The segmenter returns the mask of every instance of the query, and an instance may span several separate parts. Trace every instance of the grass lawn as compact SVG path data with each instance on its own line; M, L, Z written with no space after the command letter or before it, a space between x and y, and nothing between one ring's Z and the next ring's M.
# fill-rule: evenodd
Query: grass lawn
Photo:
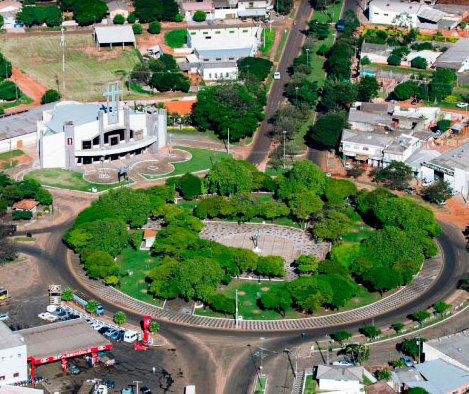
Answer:
M363 239L368 237L374 230L372 227L364 223L361 217L358 213L354 211L353 214L353 218L352 218L355 222L352 229L349 233L342 237L342 242L359 242Z
M16 237L15 236L14 241L19 242L35 242L36 240L36 238L24 237Z
M173 30L166 33L165 34L165 44L172 48L179 48L183 46L186 42L187 31L182 29L180 30Z
M11 153L12 157L17 157L23 155L24 153L23 151L19 149L15 149L14 151L13 149ZM5 153L0 153L0 160L9 160L10 154L10 152L3 152Z
M61 88L65 77L65 90L61 92L68 99L89 101L103 98L102 94L106 83L118 80L123 81L128 72L140 61L137 49L127 47L124 51L120 48L103 48L98 51L91 35L71 35L66 35L65 60L65 66L66 74L62 73L62 49L59 35L20 37L14 39L0 39L0 45L3 53L12 64L21 70L49 88L57 89L57 83ZM139 95L133 92L133 96Z
M276 52L274 59L275 62L279 62L288 36L289 29L287 28L285 28L282 32L279 45Z
M15 167L18 163L18 160L12 160L12 162L11 167L9 161L6 162L1 164L1 168L3 169L7 169Z
M239 280L233 280L229 285L223 286L223 288L220 292L230 297L235 298L235 290L238 289L238 295L239 315L244 317L242 318L246 320L264 320L279 319L283 318L279 313L273 310L262 310L257 303L262 294L274 288L283 286L285 282L271 281L262 281L260 286L257 281ZM208 307L204 309L196 309L195 314L203 316L222 317L233 318L233 316L224 315L213 311ZM292 308L289 308L286 312L286 318L297 318L302 317L300 313Z
M314 21L325 23L337 22L339 20L343 2L343 0L341 0L336 3L334 7L331 6L331 5L326 8L326 10L314 11L313 18Z
M254 393L255 394L263 394L267 391L265 391L267 381L267 377L264 376L260 378L256 376L256 387Z
M227 158L232 157L227 152L195 148L191 148L178 146L172 148L184 150L192 154L192 158L186 162L174 163L175 170L169 174L156 176L144 175L147 179L156 179L171 176L183 175L187 173L210 169L212 168L213 164Z
M45 169L34 170L28 173L24 177L24 179L35 179L44 185L66 189L82 191L91 191L92 186L96 187L97 191L101 191L120 186L119 183L107 184L97 184L91 183L83 179L82 173L73 171L56 168L49 168ZM121 183L122 186L125 183Z
M278 176L283 174L289 171L290 169L289 167L285 168L274 169L273 167L267 167L265 171L266 174L270 176Z
M271 49L273 45L275 38L276 27L271 29L265 28L262 32L261 41L262 44L259 48L260 52L269 52ZM265 46L264 43L264 38L265 40Z
M21 105L25 104L29 104L33 103L34 100L33 100L25 95L21 92L20 95L19 99L14 101L4 103L0 105L0 107L4 109L11 108Z
M370 66L376 67L383 70L384 71L394 71L402 73L419 74L421 74L425 76L428 76L432 75L433 71L429 70L425 70L417 69L402 67L386 65L374 63L371 63Z
M314 380L312 375L307 375L306 377L304 390L303 393L304 394L315 394L316 392L316 381Z
M150 251L135 250L128 246L117 258L117 263L120 267L121 275L126 273L132 270L133 275L122 276L120 279L120 286L116 287L119 290L135 298L155 305L160 306L161 300L153 297L153 296L147 293L148 284L145 280L146 275L153 267L157 266L157 259L152 257Z

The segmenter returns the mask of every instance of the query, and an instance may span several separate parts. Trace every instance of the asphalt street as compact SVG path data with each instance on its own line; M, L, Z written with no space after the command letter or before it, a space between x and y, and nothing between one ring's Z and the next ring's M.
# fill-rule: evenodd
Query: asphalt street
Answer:
M292 29L287 40L284 50L277 69L281 74L281 79L273 81L268 100L264 113L266 117L258 129L255 136L251 152L247 160L256 165L260 164L266 157L270 148L273 136L272 126L270 122L271 117L284 101L284 92L285 84L288 83L290 77L287 71L293 62L293 59L298 56L301 48L304 37L304 32L306 28L306 24L311 14L312 8L308 0L300 0L299 6L295 18L296 25L292 25Z

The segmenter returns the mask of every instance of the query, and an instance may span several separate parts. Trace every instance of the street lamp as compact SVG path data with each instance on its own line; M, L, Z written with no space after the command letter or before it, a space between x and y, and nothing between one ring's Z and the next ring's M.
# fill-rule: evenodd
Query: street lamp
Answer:
M283 167L285 170L286 166L285 160L286 154L286 136L287 132L285 129L283 132Z
M307 60L307 64L309 67L309 50L311 49L307 48L306 47Z
M297 95L299 87L297 85L295 88L295 96L296 98L295 101L296 106L298 103Z

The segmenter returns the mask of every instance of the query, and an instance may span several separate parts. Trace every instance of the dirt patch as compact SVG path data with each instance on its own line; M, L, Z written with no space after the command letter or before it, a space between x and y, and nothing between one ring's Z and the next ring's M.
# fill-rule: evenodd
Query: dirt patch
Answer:
M243 305L247 306L251 306L252 304L253 303L249 301L245 301L244 300Z
M141 289L140 292L143 293L147 293L147 290L145 289Z
M360 299L358 298L354 298L351 300L355 303L359 303L360 301Z
M253 314L259 314L262 312L258 309L255 309L251 311Z
M245 292L243 291L238 291L237 295L238 293L238 296L244 296L245 294Z
M143 283L146 281L143 279L141 279L137 282L139 283Z
M43 85L28 75L22 72L14 66L12 69L12 75L10 79L15 82L23 93L34 101L32 104L26 104L6 109L5 112L8 113L23 109L31 108L40 105L40 101L42 96L47 89L47 87Z
M144 260L146 261L144 262L148 263L152 263L155 261L153 259L149 258Z
M261 290L262 291L266 292L270 290L270 287L262 287Z

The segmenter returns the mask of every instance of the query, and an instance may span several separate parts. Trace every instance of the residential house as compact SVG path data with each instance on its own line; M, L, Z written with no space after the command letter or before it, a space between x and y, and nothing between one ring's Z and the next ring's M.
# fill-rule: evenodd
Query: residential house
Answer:
M4 18L3 28L7 29L11 29L16 27L16 13L20 11L22 4L16 1L0 1L0 15Z
M369 18L371 23L376 24L382 24L398 26L405 26L414 28L435 29L454 29L462 19L462 15L448 13L424 4L411 2L401 2L385 0L372 0L369 6Z
M213 4L211 0L207 0L200 2L184 2L180 4L180 10L186 21L188 20L192 20L194 13L198 11L204 11L207 15L207 19L209 20L213 19Z
M360 72L360 76L368 75L375 76L380 85L380 90L389 94L391 92L392 92L397 84L407 81L411 78L411 74L407 72L399 71L392 71L394 70L386 71L381 69L376 66L369 65L361 66Z
M391 386L396 392L401 393L405 388L405 382L422 382L425 380L418 371L413 367L405 367L401 368L397 368L391 371L391 378L390 382Z
M110 1L106 1L107 7L108 5L109 15L110 19L115 19L113 18L117 15L121 15L125 18L127 18L129 14L129 5L123 1L117 0L112 0Z
M433 180L438 178L442 178L449 183L453 190L457 191L467 197L469 194L469 143L466 143L447 152L438 157L426 162L422 163L422 176L428 180Z
M24 199L20 201L15 203L12 207L13 210L18 211L28 211L34 214L36 211L37 205L39 205L39 202L35 200L29 199Z
M443 360L457 367L469 372L469 353L465 350L469 348L469 332L465 331L462 332L429 340L423 343L423 351L426 361L431 361L439 359Z
M236 19L238 16L238 0L213 0L214 15L215 19Z
M144 228L143 240L142 244L140 248L140 249L144 250L148 250L152 247L154 242L156 238L157 232L156 230L146 228L145 230Z
M413 59L417 57L419 57L424 58L427 62L427 68L431 68L437 60L442 53L443 52L439 52L430 50L422 50L420 51L412 51L407 55L405 57L403 62L401 62L401 65L406 65L410 66Z
M238 77L238 68L236 62L204 62L200 63L200 67L199 72L204 81L236 80Z
M435 360L415 365L415 369L423 376L424 381L405 381L403 386L407 389L419 387L424 389L430 394L464 394L469 388L469 376L468 371L455 366L441 359L437 359Z
M423 178L423 172L422 165L427 161L429 161L440 156L442 154L436 150L420 148L413 152L411 156L410 156L404 161L408 166L412 168L413 173L414 177Z
M462 37L457 42L450 46L448 50L441 55L436 61L434 65L436 69L447 68L452 70L456 72L464 72L469 70L469 38Z
M363 378L364 368L360 366L334 365L318 365L316 371L315 377L318 382L317 391L333 391L336 393L359 394L363 391Z
M396 391L386 382L382 380L367 386L365 388L367 394L396 394Z
M361 47L360 52L360 56L362 60L366 56L372 63L387 64L387 59L392 53L395 47L384 44L380 44L368 43L364 41Z

